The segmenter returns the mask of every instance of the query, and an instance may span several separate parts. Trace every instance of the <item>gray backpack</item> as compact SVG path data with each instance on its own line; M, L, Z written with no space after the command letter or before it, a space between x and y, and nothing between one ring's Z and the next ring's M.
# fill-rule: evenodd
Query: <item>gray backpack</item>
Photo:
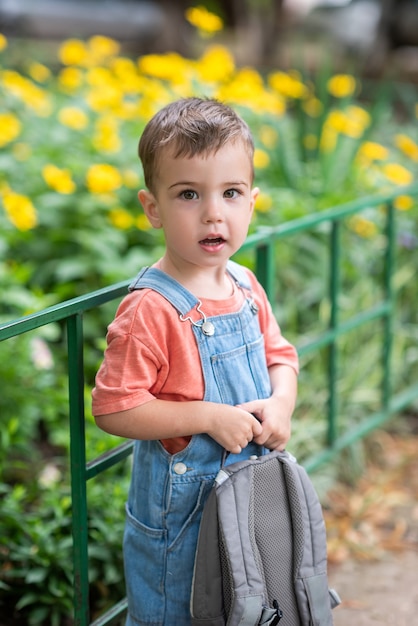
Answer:
M322 509L315 490L306 472L288 452L273 451L263 456L252 458L223 467L218 474L203 511L196 554L191 599L192 626L272 626L280 622L280 626L332 626L332 609L340 603L339 594L328 588L327 569L326 535Z

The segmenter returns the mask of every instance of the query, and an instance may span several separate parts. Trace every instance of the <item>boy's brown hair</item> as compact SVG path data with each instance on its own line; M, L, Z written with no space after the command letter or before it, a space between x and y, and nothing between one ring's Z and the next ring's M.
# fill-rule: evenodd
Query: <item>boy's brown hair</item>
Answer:
M189 157L216 152L228 142L241 141L248 154L253 169L253 163L254 145L250 129L244 120L230 107L216 100L192 97L178 100L166 106L153 116L146 126L139 142L138 152L143 166L145 183L149 190L153 192L159 156L163 149L169 149L173 151L175 157Z

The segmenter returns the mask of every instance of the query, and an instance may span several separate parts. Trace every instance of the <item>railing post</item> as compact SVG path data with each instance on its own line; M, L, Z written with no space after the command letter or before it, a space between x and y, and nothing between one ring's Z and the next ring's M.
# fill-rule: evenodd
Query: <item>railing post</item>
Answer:
M83 340L82 314L77 314L68 318L67 325L68 361L70 416L70 451L71 477L73 546L74 586L74 620L75 626L87 626L89 622L89 592L88 569L88 528L86 472L85 434L84 393Z
M339 322L339 316L340 270L340 221L334 219L331 224L330 241L330 255L329 259L330 263L329 293L330 303L330 315L329 326L331 330L336 330ZM331 447L337 438L337 399L338 395L337 391L338 377L338 336L336 335L332 340L329 349L328 377L329 383L328 416L327 442Z
M272 301L274 296L275 284L274 286L275 278L275 257L272 239L268 239L263 245L259 245L256 249L256 267L255 272L259 281L264 288L269 299Z

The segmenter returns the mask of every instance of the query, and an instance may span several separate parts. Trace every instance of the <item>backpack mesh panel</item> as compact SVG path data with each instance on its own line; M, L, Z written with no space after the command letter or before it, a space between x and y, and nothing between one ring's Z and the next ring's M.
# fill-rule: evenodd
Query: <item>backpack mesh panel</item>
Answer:
M280 626L300 626L300 620L294 588L294 576L295 566L293 562L294 546L303 545L303 535L301 545L299 531L293 528L288 506L284 504L275 520L271 515L271 501L286 503L288 496L280 474L284 470L281 462L275 463L265 463L254 467L254 486L253 509L254 523L251 524L254 534L254 540L262 561L268 597L269 606L273 607L273 600L277 600L279 606L283 612L283 618L280 622Z
M229 616L231 609L232 604L233 582L229 561L226 554L225 548L224 539L221 528L219 528L219 554L221 566L223 586L223 601L224 609L226 616Z

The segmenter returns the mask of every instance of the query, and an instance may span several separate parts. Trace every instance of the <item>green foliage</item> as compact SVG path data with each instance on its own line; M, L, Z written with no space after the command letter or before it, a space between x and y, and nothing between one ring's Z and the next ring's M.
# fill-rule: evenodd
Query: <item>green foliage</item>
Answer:
M73 611L72 523L71 502L67 471L63 465L60 469L54 462L39 467L39 474L33 479L33 465L31 477L26 477L25 482L14 485L1 484L2 507L0 513L0 605L4 617L18 619L27 616L29 626L45 624L56 626L67 622ZM91 600L93 613L102 609L123 595L124 589L121 546L124 518L123 514L129 478L126 466L107 475L106 480L96 479L89 489L89 579L91 583Z
M59 626L63 616L72 614L72 584L71 551L72 547L71 528L70 498L66 496L55 497L52 493L43 502L39 510L32 508L35 503L24 501L28 497L34 498L35 486L27 487L18 485L2 492L2 508L0 516L0 527L1 533L0 546L3 564L1 577L3 592L0 596L0 604L4 607L3 614L10 610L11 606L15 605L15 614L9 617L27 613L30 626L41 624L47 620L52 626ZM27 511L23 516L22 509Z

